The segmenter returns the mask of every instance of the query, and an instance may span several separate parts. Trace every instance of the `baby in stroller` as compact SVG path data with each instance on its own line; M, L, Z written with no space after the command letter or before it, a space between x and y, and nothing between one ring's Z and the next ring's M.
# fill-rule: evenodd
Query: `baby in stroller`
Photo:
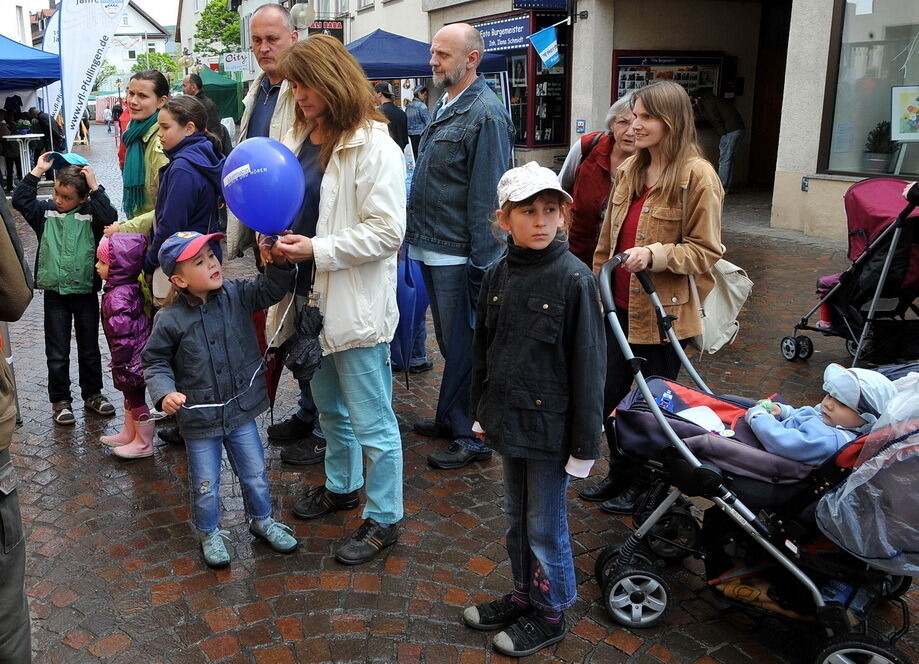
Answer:
M826 366L823 388L826 394L820 404L813 407L794 408L784 404L774 404L768 400L761 401L747 411L745 418L761 444L768 452L816 466L828 460L847 443L868 432L897 392L892 382L885 376L875 371L859 368L847 369L836 363Z

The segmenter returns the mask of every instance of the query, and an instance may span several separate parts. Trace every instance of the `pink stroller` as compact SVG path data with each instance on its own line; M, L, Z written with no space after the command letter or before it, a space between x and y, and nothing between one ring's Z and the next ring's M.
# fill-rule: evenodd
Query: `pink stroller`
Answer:
M847 270L837 275L829 275L820 279L817 292L820 301L795 326L792 335L783 338L780 345L782 354L788 361L809 359L814 350L810 337L799 334L800 329L845 338L847 351L853 358L853 366L863 358L875 363L905 362L919 358L919 309L914 302L919 295L919 215L913 216L914 207L911 203L904 207L901 193L908 182L892 178L875 178L853 184L844 196L849 236L848 258L853 262ZM824 314L820 325L811 325L809 319L820 309ZM886 308L881 308L881 299L892 303Z

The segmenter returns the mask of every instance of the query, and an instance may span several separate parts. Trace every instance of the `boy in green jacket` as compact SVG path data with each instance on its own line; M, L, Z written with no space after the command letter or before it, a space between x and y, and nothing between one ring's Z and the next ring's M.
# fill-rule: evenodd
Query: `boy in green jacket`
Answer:
M47 152L41 155L35 167L19 184L12 197L12 203L38 235L39 245L36 257L36 287L44 292L44 325L49 397L52 404L54 422L62 427L75 424L70 391L70 359L71 329L75 329L77 344L81 393L86 407L103 416L114 416L115 408L102 393L101 355L98 343L100 316L98 294L101 282L94 269L96 247L102 236L104 226L117 220L117 213L88 163L78 155ZM58 168L53 200L40 202L37 198L37 184L51 167Z

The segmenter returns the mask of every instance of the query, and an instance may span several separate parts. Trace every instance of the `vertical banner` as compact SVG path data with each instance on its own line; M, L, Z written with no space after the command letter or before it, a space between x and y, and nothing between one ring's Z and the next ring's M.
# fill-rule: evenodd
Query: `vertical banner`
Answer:
M560 58L558 51L557 35L555 26L551 26L533 34L528 37L538 54L545 68L550 68L559 62Z
M58 12L60 16L60 48L62 75L61 81L64 112L64 134L69 147L79 132L80 121L96 78L103 63L105 55L121 16L128 6L128 0L62 0Z
M60 11L56 11L48 20L43 37L42 50L49 53L60 54ZM44 101L43 110L49 114L53 122L61 111L62 103L62 90L60 80L47 85L42 94Z

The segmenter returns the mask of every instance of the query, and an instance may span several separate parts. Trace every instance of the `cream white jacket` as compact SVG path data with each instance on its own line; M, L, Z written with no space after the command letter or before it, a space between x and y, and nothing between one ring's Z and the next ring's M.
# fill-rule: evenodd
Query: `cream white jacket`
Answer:
M322 179L316 233L312 239L316 272L314 289L319 295L319 304L324 320L320 341L325 355L353 348L370 347L392 340L399 318L396 297L397 252L404 238L406 221L405 167L403 154L390 136L386 124L371 121L337 144ZM271 336L287 304L285 300L272 308L265 328ZM291 129L283 141L296 155L305 137ZM284 330L274 345L280 345L292 329L294 315L293 308L284 323Z
M274 112L270 124L269 137L281 142L294 123L296 104L289 87L289 83L285 79L281 84ZM227 251L226 260L232 260L241 252L254 245L254 232L246 226L228 210L227 233ZM244 111L240 123L239 138L240 142L248 137L247 133L257 95L265 74L263 73L254 79L244 100Z

